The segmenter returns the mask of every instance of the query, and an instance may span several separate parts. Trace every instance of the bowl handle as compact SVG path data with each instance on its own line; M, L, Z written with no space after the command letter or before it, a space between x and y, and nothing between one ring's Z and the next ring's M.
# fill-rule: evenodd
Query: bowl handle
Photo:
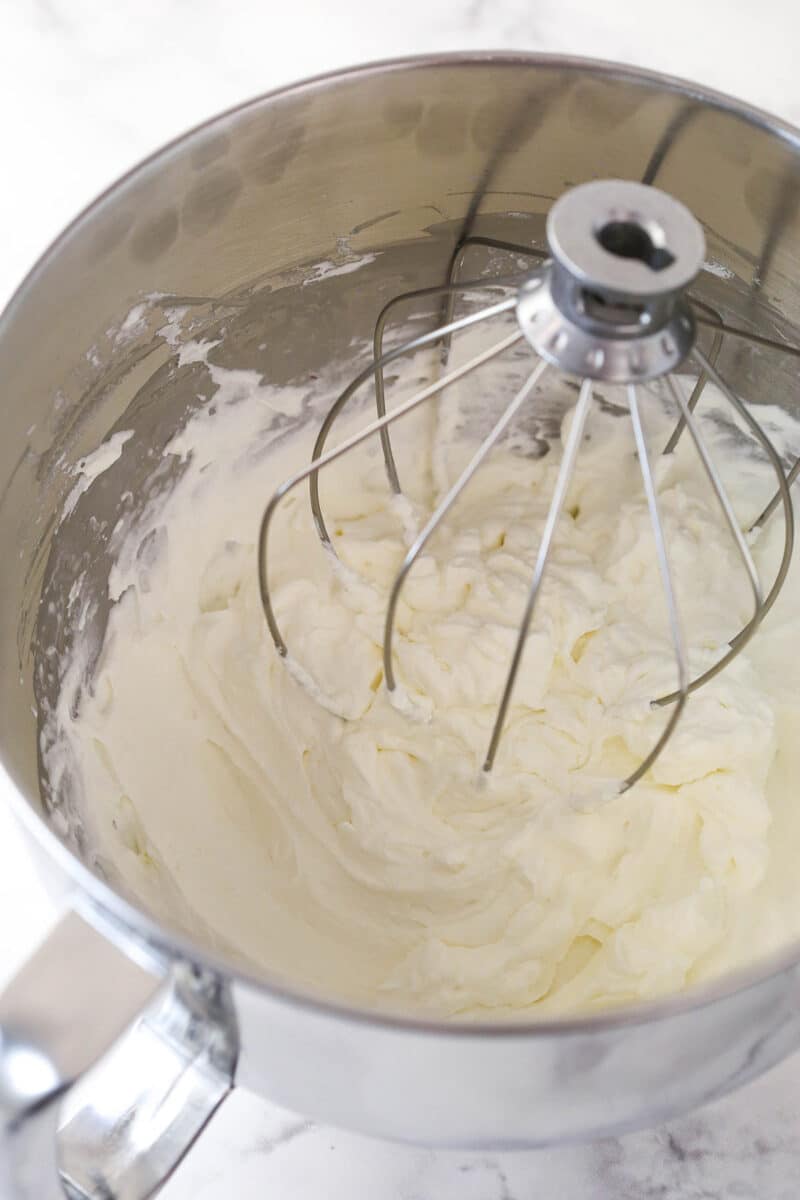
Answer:
M237 1051L236 1024L226 982L211 972L177 961L160 979L140 968L74 912L67 914L0 997L0 1200L62 1200L72 1198L138 1200L152 1196L175 1168L232 1087Z

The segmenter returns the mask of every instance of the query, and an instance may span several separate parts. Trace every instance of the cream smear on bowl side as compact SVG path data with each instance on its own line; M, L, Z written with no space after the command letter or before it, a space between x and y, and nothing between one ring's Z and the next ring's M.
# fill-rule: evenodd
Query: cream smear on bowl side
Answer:
M108 581L114 606L92 685L74 706L75 677L64 682L49 766L61 770L68 754L88 835L114 878L133 895L156 897L178 923L243 961L328 994L373 1006L464 1018L586 1011L665 994L748 961L800 934L800 885L790 852L800 824L792 798L800 731L798 576L795 567L763 629L730 667L691 698L674 738L645 781L619 796L610 785L642 761L666 719L649 701L675 687L675 666L649 519L628 418L599 403L592 414L533 625L496 767L489 780L478 781L560 458L560 444L535 457L519 431L494 451L410 574L398 611L395 664L409 715L391 702L382 678L381 648L387 592L412 536L477 444L468 414L504 389L503 367L490 367L452 398L394 427L405 500L392 503L377 442L326 472L320 490L341 569L318 543L304 484L289 495L276 517L270 562L276 614L290 651L292 670L274 651L260 608L255 540L262 510L276 484L308 460L315 430L275 440L267 456L255 454L271 413L296 409L300 393L265 386L254 372L231 372L207 362L212 343L196 343L181 351L210 370L217 392L167 447L184 465L179 481L128 532ZM659 456L673 421L653 389L642 404L693 674L712 664L751 615L752 598L744 571L688 436L671 457ZM701 404L703 426L743 524L755 517L774 488L770 471L709 387ZM783 527L777 514L752 548L767 587L779 562ZM777 407L760 410L779 449L800 449L800 424ZM392 396L409 395L431 361L421 356L399 368ZM479 335L467 334L460 346L466 356L480 348ZM548 377L530 403L546 404ZM332 443L356 426L344 420Z

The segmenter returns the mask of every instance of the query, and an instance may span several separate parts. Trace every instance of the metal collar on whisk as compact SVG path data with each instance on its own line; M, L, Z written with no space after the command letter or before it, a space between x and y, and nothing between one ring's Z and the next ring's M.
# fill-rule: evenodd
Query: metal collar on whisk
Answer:
M263 610L277 651L284 657L288 652L274 614L268 576L268 537L273 515L285 494L308 478L313 516L322 544L334 554L319 500L318 472L375 434L380 434L389 483L395 493L401 490L388 432L391 424L525 338L538 357L529 376L408 549L388 597L383 646L384 677L389 691L397 689L392 650L397 606L404 582L430 538L520 409L529 401L546 370L553 368L582 379L578 402L566 441L506 679L483 764L485 773L494 765L562 508L573 476L596 381L624 385L656 549L676 663L677 687L671 694L653 699L654 706L673 706L663 732L649 754L619 787L625 791L648 771L669 741L689 694L723 669L742 649L773 604L788 571L795 534L791 498L779 455L757 421L695 344L696 319L685 291L702 266L706 243L700 225L685 206L659 189L630 181L610 180L586 183L564 194L553 206L546 221L550 259L522 280L496 279L444 284L394 298L377 320L374 358L335 401L317 437L311 463L279 486L263 513L259 538L259 581ZM640 414L639 383L665 376L680 421L666 449L673 450L682 431L688 429L748 577L753 595L753 616L714 665L694 679L690 677L659 504ZM687 401L670 373L691 356L699 366L702 379L710 378L747 426L770 461L778 484L772 508L780 501L784 516L784 549L779 570L765 598L746 540L693 413L699 390ZM454 333L514 310L518 328L386 413L382 369L393 360L435 342L448 344ZM511 286L516 292L479 312L446 323L383 354L382 335L388 310L396 304L435 295ZM331 451L323 449L334 422L358 388L375 379L378 418Z

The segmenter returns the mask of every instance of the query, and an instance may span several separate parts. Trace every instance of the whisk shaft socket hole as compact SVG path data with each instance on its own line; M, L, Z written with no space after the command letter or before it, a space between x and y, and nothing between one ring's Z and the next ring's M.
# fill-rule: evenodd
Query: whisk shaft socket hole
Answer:
M628 220L610 220L595 232L595 236L600 245L609 253L621 258L638 260L654 271L660 271L672 265L675 261L675 257L664 245L665 236L663 230L655 224L650 230L643 224L633 219Z

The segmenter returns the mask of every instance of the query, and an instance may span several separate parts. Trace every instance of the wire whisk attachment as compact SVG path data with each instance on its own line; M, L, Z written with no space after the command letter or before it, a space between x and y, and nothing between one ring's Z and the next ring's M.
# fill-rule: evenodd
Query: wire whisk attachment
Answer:
M407 577L437 529L548 371L580 378L578 400L565 442L508 668L483 761L484 773L494 768L559 522L575 469L597 382L624 386L665 602L677 676L675 691L652 699L653 705L670 709L664 729L649 753L620 784L621 792L631 787L653 766L672 736L690 694L717 675L742 651L776 600L788 571L795 539L790 486L800 464L786 477L779 455L758 421L717 370L716 362L724 335L763 343L764 338L725 326L714 311L690 299L687 290L702 266L706 245L700 224L683 204L654 187L627 181L611 180L586 183L567 192L552 206L547 221L548 254L486 238L471 241L538 257L541 264L527 274L462 282L456 279L461 255L454 255L447 283L394 297L378 316L373 358L335 400L319 429L310 464L284 481L272 495L263 513L258 541L258 575L263 612L277 652L285 658L289 652L273 608L269 571L269 534L274 515L285 495L307 480L315 528L323 546L335 555L320 503L318 473L372 437L380 438L390 492L401 494L401 484L391 445L390 426L521 342L532 351L530 373L409 546L387 596L382 652L385 687L392 693L398 688L394 649L398 605ZM671 453L687 430L752 589L752 615L711 668L691 677L659 500L641 418L642 383L664 377L680 418L663 452ZM784 542L780 565L766 595L749 548L694 412L709 379L759 443L775 475L775 495L753 526L761 526L779 506L783 512ZM387 412L383 370L397 359L435 343L449 347L453 335L514 313L517 327L458 366L445 365L439 377ZM396 306L422 302L439 295L445 299L445 320L436 328L384 353L383 338L388 316ZM375 390L377 418L331 450L325 448L334 424L356 392L372 380ZM453 297L491 287L514 290L484 309L453 319ZM686 361L694 361L700 374L687 401L672 374ZM697 324L712 326L715 340L707 357L696 344ZM800 355L797 349L771 342L777 350Z

